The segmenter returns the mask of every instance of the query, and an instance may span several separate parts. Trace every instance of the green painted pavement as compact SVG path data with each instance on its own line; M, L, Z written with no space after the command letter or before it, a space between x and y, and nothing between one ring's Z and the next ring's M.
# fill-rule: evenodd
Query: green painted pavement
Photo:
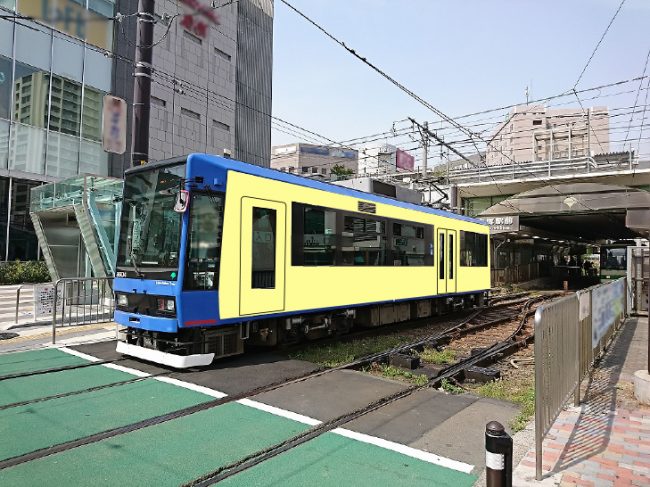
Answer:
M219 484L226 486L305 486L310 485L338 487L348 485L374 487L378 485L438 486L460 487L473 485L478 477L409 457L393 451L340 436L333 433L327 433L319 437L223 481Z
M60 394L78 391L93 387L121 381L131 380L135 377L128 373L100 366L96 366L50 373L17 378L0 381L0 406Z
M295 435L306 430L308 426L235 403L230 403L181 418L33 461L0 471L0 485L42 486L53 485L79 486L84 485L122 487L126 485L151 486L177 486Z
M209 396L151 379L87 393L41 402L0 411L0 459L5 459L57 444L69 441L174 411L213 399Z
M74 365L88 364L88 361L56 349L44 349L31 351L6 354L0 355L0 376L20 373L31 372L53 368Z

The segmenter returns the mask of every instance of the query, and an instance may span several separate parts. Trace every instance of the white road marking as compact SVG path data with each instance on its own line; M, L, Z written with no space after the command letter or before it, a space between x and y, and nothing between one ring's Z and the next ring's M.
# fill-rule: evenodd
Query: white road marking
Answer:
M430 463L436 464L451 469L470 474L475 466L469 464L444 457L428 452L410 447L405 445L380 438L357 432L342 428L335 428L332 432L345 437L393 451Z
M267 412L271 414L289 419L312 426L322 424L322 422L316 419L290 411L265 404L260 402L247 399L242 399L235 402L243 405L263 411Z
M227 396L227 394L210 388L187 382L175 378L167 377L156 377L155 379L159 381L164 382L198 392L202 393L209 396L219 399Z
M330 432L338 435L399 453L422 461L469 474L475 466L469 464L441 456L377 437L342 428L336 428ZM322 421L294 412L249 399L242 399L235 402L242 405L312 426L321 425ZM215 398L221 398L228 397L226 393L170 377L154 377L154 379L205 394ZM106 367L130 373L139 377L146 377L150 374L134 369L113 364L100 364ZM100 361L96 357L64 347L58 349L93 362Z

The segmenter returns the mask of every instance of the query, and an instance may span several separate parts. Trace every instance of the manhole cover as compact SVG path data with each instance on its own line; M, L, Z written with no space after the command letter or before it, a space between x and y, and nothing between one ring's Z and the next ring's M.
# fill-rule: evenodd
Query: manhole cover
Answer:
M0 333L0 340L6 340L14 338L19 336L19 334L17 333L8 332L4 333Z

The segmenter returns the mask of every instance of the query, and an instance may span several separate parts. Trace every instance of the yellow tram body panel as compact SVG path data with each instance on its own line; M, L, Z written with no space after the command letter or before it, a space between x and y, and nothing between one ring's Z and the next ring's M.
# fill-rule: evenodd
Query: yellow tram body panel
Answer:
M386 203L363 199L363 193L344 195L278 180L274 180L231 170L228 174L221 253L221 267L219 287L219 306L221 319L245 318L250 315L271 315L403 300L485 290L490 288L490 251L486 267L460 267L460 230L489 235L488 226L457 218L452 214L448 217L393 205L386 198ZM294 202L352 212L367 217L384 217L434 226L433 248L434 266L292 266L292 206ZM250 209L258 203L277 210L276 273L275 289L251 289L246 284L250 271L250 256L253 234ZM441 291L445 284L439 278L439 232L443 230L455 231L454 279L453 289ZM360 201L367 201L377 206L374 214L360 213L357 206Z

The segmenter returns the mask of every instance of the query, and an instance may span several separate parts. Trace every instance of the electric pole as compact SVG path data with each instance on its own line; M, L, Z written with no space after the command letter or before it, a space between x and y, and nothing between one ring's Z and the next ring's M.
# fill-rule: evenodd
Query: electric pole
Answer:
M132 129L132 166L147 164L149 157L149 134L152 67L153 38L155 18L154 13L154 0L138 0L137 27L135 57Z
M423 124L423 128L420 132L422 137L422 146L423 168L423 178L427 178L428 166L428 147L429 143L428 128L428 123L426 120Z

